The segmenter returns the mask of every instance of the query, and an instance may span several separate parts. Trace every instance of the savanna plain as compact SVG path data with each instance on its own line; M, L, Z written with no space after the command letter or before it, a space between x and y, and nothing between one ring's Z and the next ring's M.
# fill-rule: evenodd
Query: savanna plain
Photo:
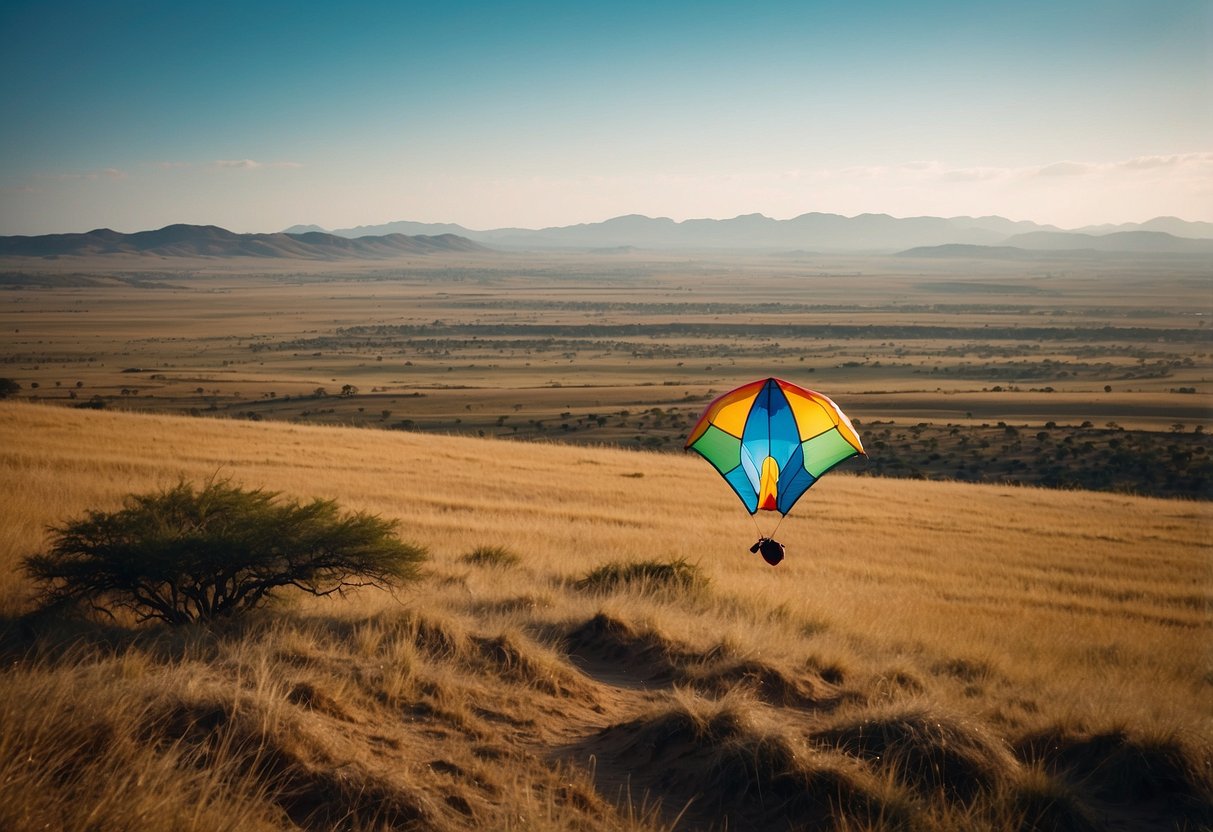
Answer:
M153 258L15 261L0 263L0 375L10 380L0 418L0 829L1193 830L1213 828L1213 539L1211 527L1209 263L1172 257L986 261L877 257L669 255L606 253L448 255L352 264ZM295 597L211 625L151 626L126 618L40 614L21 559L47 546L48 527L120 505L125 495L218 478L303 501L318 497L397 521L400 536L429 550L421 579L391 593L365 590L327 598ZM771 375L829 394L855 421L868 453L823 477L778 527L788 558L774 569L749 552L756 524L704 460L681 453L682 440L706 403L734 385Z

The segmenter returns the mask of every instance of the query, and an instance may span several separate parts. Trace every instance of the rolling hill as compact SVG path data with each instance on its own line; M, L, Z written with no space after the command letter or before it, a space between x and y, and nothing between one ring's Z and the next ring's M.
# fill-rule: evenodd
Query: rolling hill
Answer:
M1011 260L1102 257L1121 255L1159 255L1196 256L1213 255L1213 240L1182 238L1164 232L1150 231L1124 231L1098 235L1063 232L1036 231L1012 236L1002 246L953 244L916 247L900 252L898 256Z
M823 479L779 528L789 558L774 570L746 551L756 531L725 485L701 459L668 454L365 430L89 411L4 401L0 410L0 658L0 826L5 828L326 829L532 830L813 829L1198 829L1213 821L1211 697L1203 651L1213 629L1208 571L1210 507L1200 504L1107 494L852 477L838 471ZM119 506L122 495L215 476L305 499L320 496L400 521L400 535L431 550L425 578L399 591L287 602L243 619L187 628L140 627L128 618L26 617L31 593L18 568L20 557L45 545L46 525Z
M1004 243L1009 246L1042 251L1073 250L1090 250L1104 252L1139 252L1189 254L1213 254L1213 240L1182 238L1169 233L1158 231L1137 230L1115 232L1099 235L1063 232L1036 231L1010 237Z
M316 231L300 233L238 234L219 227L178 224L155 230L125 234L106 229L100 229L84 233L0 237L0 256L47 257L129 254L165 257L233 257L288 258L313 260L378 259L420 254L485 251L484 247L465 238L450 234L411 236L396 233L352 238Z

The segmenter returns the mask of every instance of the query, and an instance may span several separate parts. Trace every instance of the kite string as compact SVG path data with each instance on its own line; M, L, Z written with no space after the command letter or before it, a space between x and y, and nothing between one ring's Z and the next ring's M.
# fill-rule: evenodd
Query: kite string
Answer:
M765 536L762 531L758 523L754 514L751 514L750 517L755 526L759 539L763 539Z
M781 514L774 528L768 537L773 538L778 529L781 525L782 521L786 516L785 514Z
M751 519L755 526L758 535L760 539L772 539L777 531L786 515L781 514L777 522L772 530L769 534L763 532L757 521L755 514L751 514Z

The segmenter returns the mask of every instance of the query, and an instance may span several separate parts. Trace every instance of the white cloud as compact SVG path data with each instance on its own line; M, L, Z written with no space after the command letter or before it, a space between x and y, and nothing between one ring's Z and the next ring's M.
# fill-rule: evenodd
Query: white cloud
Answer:
M1030 171L1030 175L1051 177L1064 176L1081 176L1092 172L1097 168L1087 164L1068 161L1062 161L1043 166Z
M1189 153L1166 155L1142 156L1116 163L1116 167L1132 169L1147 169L1165 167L1196 166L1206 166L1213 165L1213 153Z
M956 183L1004 182L1092 177L1106 180L1127 179L1135 174L1146 175L1153 171L1156 176L1179 182L1184 181L1194 184L1213 175L1213 152L1142 156L1107 163L1064 160L1035 166L984 166L954 167L938 161L915 161L892 166L856 166L838 169L821 169L814 171L797 171L797 179L814 179L823 181L872 180L877 179L893 183L937 182Z
M98 170L74 172L64 172L53 175L52 178L62 181L95 181L101 179L124 179L128 175L125 171L115 168L107 168Z
M948 182L976 182L994 180L1008 176L1006 169L987 167L970 167L966 168L942 169L937 172L937 179Z
M213 162L212 166L219 169L236 169L249 170L269 168L299 168L303 167L300 163L288 161L268 162L261 162L250 159L242 159L240 160L217 160Z

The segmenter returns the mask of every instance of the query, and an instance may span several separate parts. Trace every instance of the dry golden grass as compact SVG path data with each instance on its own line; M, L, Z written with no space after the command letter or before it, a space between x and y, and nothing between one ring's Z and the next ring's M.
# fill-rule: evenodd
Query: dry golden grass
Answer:
M789 557L774 570L747 551L756 530L727 487L699 459L649 453L376 431L99 412L0 403L0 622L0 826L193 829L280 828L573 829L756 828L787 823L842 829L1009 829L1032 823L1060 828L1197 828L1211 817L1213 505L1113 495L861 478L835 472L818 484L779 528ZM217 474L244 485L327 499L401 520L402 536L431 550L425 580L392 596L376 593L287 604L218 627L173 630L23 618L31 603L19 559L44 545L46 525L117 506L123 494ZM578 584L598 566L641 561L690 564L702 582L661 587L626 581L597 592Z

